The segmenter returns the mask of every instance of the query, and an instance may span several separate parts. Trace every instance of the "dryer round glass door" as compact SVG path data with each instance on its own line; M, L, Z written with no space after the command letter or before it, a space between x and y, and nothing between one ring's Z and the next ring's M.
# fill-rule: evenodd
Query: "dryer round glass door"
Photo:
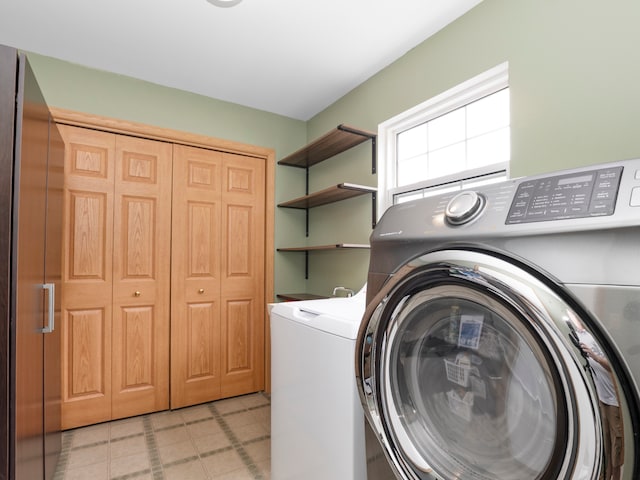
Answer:
M426 255L405 266L378 296L377 304L368 309L358 343L361 397L368 420L375 429L399 478L505 480L540 479L596 479L605 461L601 453L604 446L597 394L591 372L580 349L570 338L576 327L583 331L585 313L549 286L513 264L484 253L458 250L447 250Z

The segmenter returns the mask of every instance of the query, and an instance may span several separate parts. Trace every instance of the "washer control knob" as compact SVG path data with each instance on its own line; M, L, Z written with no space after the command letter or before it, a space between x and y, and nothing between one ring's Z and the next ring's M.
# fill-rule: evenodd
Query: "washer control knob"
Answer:
M455 225L461 225L470 221L479 215L482 211L486 203L484 197L474 191L464 191L454 196L448 203L445 209L445 217L450 224Z

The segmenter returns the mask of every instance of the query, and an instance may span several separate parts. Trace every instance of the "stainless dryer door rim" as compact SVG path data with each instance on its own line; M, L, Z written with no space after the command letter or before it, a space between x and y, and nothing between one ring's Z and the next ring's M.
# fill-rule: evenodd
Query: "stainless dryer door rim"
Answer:
M602 421L593 369L580 341L575 339L576 331L602 341L601 335L589 327L595 322L558 287L558 291L518 266L487 252L451 249L432 252L412 260L396 272L367 307L356 346L356 376L365 416L376 434L396 475L401 479L446 480L462 478L494 480L547 479L597 479L606 464ZM610 362L617 393L628 375L620 370L621 362ZM617 399L621 409L628 403ZM632 418L627 411L622 418Z

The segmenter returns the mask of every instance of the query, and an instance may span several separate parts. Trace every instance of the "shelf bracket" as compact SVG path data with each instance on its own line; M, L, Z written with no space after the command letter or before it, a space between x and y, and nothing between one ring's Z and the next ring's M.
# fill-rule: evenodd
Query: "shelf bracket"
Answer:
M305 170L305 195L308 195L309 193L309 167L306 167Z
M309 208L305 208L305 236L309 238ZM305 170L305 195L309 195L309 168L308 166Z
M376 192L372 192L372 229L375 228L376 224L377 214L377 194Z
M309 251L305 251L305 280L308 280L309 276Z
M372 174L376 174L377 170L377 137L373 137L372 140Z

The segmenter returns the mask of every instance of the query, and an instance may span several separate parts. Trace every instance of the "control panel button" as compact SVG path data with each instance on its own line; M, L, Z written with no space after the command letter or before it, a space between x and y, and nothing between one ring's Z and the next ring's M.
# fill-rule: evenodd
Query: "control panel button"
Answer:
M635 187L632 189L632 193L630 201L630 206L633 207L640 207L640 187Z
M454 196L448 203L445 209L445 217L449 223L456 225L460 225L468 222L480 214L485 204L484 197L478 194L474 191L464 191Z

